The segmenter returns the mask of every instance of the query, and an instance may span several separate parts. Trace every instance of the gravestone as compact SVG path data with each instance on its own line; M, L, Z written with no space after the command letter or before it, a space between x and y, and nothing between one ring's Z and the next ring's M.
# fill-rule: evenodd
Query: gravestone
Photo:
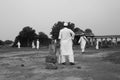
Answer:
M57 61L57 57L55 51L55 45L54 44L50 44L49 47L49 55L48 55L45 57L46 67L44 68L49 69L57 69L57 64L56 66Z

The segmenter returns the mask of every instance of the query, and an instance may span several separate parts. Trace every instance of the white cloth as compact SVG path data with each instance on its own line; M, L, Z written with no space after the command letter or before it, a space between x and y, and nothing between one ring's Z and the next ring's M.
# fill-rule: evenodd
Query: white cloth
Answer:
M35 48L35 45L33 40L32 44L32 48Z
M96 44L96 49L99 49L99 41L97 39Z
M70 62L74 62L73 48L71 47L73 46L72 39L74 39L74 35L75 35L73 31L72 30L67 28L63 28L62 30L61 28L59 35L60 43L61 57L61 61L62 63L65 62L65 56L68 56L68 58Z
M20 42L17 43L18 47L19 49L21 44L20 43Z
M72 44L72 39L74 39L74 35L75 35L73 31L67 28L63 28L62 30L61 28L59 35L60 43L61 55L73 55L73 51L72 47L73 43Z
M39 40L37 40L37 47L35 48L39 49Z
M82 52L85 52L85 48L87 39L85 36L81 36L78 42L79 44L80 42L80 45Z
M64 55L61 55L61 63L64 63L66 61L66 57L68 57L69 62L75 63L74 62L74 55L66 55L68 56Z

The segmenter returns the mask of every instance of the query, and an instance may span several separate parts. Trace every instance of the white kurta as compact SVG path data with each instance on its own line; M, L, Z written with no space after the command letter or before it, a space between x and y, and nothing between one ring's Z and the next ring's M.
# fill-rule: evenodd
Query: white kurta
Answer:
M19 49L21 44L20 43L20 42L17 43L18 47Z
M85 50L86 42L87 38L85 36L81 36L78 42L79 44L80 42L80 46L82 50L83 53Z
M73 51L72 47L73 43L72 44L72 39L74 39L74 35L75 35L73 31L67 28L62 28L64 29L61 29L59 34L60 44L61 48L60 46L61 54L62 55L73 55Z
M96 44L96 49L99 49L99 41L97 39Z
M35 45L33 40L32 44L32 48L35 48Z
M39 40L37 40L37 44L36 48L39 49Z

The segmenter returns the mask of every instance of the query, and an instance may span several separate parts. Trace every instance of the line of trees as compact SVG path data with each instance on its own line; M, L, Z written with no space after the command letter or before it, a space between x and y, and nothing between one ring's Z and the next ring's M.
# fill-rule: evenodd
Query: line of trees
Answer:
M32 28L29 26L27 26L23 28L21 32L20 30L18 37L17 35L14 41L13 47L17 46L18 40L21 44L21 47L31 47L32 46L32 42L34 42L36 46L36 44L37 39L39 39L40 45L48 45L50 41L50 37L49 39L48 36L43 32L39 32L39 34L36 34L36 31Z
M58 40L58 37L60 29L62 29L64 26L63 27L64 21L59 21L53 25L51 29L50 36L51 34L51 38L47 37L49 36L47 35L43 32L39 32L37 35L36 32L32 27L28 26L24 27L15 38L14 42L8 41L10 40L8 40L4 42L8 44L9 43L13 43L13 47L17 46L18 40L21 44L21 47L31 47L32 46L32 42L34 42L36 46L36 42L38 38L39 39L40 45L48 45L51 41L52 39L56 40L54 39ZM71 22L68 22L68 28L69 28L75 32L75 34L80 34L84 32L86 35L90 35L93 34L91 29L86 29L85 31L79 28L80 27L75 27L75 24ZM4 44L3 41L0 41L0 45L3 45ZM79 40L78 39L77 37L75 41Z
M0 45L8 45L13 43L13 41L11 40L6 40L4 41L0 40Z

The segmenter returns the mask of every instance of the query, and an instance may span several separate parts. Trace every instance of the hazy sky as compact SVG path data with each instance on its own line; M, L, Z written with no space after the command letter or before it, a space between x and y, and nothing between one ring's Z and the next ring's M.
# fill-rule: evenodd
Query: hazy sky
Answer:
M75 23L75 26L80 28L84 30L87 28L93 29L92 30L95 35L113 35L120 34L120 0L0 0L0 40L5 40L9 39L10 40L14 40L14 39L22 29L23 27L28 26L32 27L34 29L38 32L42 31L49 35L50 32L52 27L54 24L55 23L59 21L63 21Z

